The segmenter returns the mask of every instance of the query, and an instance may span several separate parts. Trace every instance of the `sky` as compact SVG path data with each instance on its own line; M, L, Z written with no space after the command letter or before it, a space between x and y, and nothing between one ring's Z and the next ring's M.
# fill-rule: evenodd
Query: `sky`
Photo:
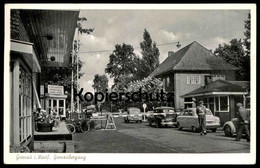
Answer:
M160 64L168 55L168 51L173 51L175 52L189 44L196 41L208 49L215 50L219 45L224 43L228 44L233 38L242 39L244 38L244 22L247 18L249 10L162 10L164 9L156 10L96 10L89 9L87 10L80 10L80 17L86 17L87 21L83 23L83 28L94 28L94 32L89 35L84 34L79 36L80 42L81 44L79 52L79 57L84 63L82 70L84 73L79 82L81 88L84 88L84 92L94 92L92 87L95 74L105 75L105 68L109 61L109 56L115 48L115 44L129 44L135 47L135 53L141 57L140 50L140 43L143 39L143 33L145 28L150 34L152 39L158 46L160 53ZM177 49L176 44L164 45L159 44L174 43L180 41L181 47ZM113 85L113 79L106 74L109 78L109 86ZM98 51L103 51L105 50L111 50L106 52L95 52Z

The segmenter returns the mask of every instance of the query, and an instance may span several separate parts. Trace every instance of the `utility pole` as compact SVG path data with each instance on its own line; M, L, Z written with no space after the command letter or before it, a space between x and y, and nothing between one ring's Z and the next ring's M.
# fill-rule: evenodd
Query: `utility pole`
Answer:
M76 59L77 63L77 79L76 77L77 85L77 93L79 90L79 66L78 65L79 61L78 56L79 58L78 52L79 54L79 31L77 27L77 53L76 51L77 55L76 53L77 57L77 61ZM80 113L79 106L79 95L77 98L77 109L78 113Z
M74 42L73 40L72 53L72 72L71 87L71 109L70 113L73 113L74 111L74 57L75 53L74 48ZM71 114L69 114L70 116L71 119Z

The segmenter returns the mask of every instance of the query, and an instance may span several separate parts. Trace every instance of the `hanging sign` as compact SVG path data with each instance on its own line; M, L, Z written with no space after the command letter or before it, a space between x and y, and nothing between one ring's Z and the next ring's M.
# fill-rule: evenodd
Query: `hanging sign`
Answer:
M51 94L60 95L64 95L64 87L63 86L55 85L48 85L48 93Z

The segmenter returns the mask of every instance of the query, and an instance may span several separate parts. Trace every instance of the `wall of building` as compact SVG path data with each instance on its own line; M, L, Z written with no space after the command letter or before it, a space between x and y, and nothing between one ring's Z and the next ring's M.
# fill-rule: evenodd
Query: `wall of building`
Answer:
M184 98L181 97L181 96L190 92L204 85L204 80L202 80L204 75L206 75L207 74L193 73L187 73L183 72L185 73L175 73L174 75L175 89L175 108L184 108ZM195 74L200 76L200 84L187 84L187 75L192 75L190 74Z
M11 34L11 39L13 39L23 41L30 42L29 37L27 34L27 33L20 17L20 13L19 10L11 10L11 22L10 24L11 28L10 26Z
M20 99L19 92L20 92L19 85L19 70L22 66L28 74L32 75L32 65L28 65L22 58L22 53L20 54L10 52L10 61L11 59L10 68L10 90L11 94L10 99L11 104L10 115L10 145L15 145L28 146L32 151L33 149L33 132L29 139L22 143L20 143L19 138L20 134L19 129L20 129L19 122L19 103ZM29 42L29 38L20 17L20 13L19 10L11 10L11 18L10 22L11 38L16 40ZM28 104L28 108L34 107L33 106L33 101L31 102L27 102ZM27 114L27 115L32 113L32 109L25 113ZM32 94L32 89L31 85L26 85L30 88ZM30 119L32 119L31 124L32 122L32 132L33 130L33 118ZM33 95L31 95L31 100L33 100ZM29 124L26 123L26 127L27 125L29 128ZM30 134L29 130L27 134ZM29 121L28 119L27 122Z
M183 108L184 106L184 98L181 97L181 96L186 94L205 85L205 76L210 75L222 74L225 75L225 79L228 80L236 80L235 75L235 71L221 71L197 72L199 71L195 72L178 72L174 73L174 82L175 100L175 108ZM187 84L187 76L189 75L199 75L200 80L199 84Z

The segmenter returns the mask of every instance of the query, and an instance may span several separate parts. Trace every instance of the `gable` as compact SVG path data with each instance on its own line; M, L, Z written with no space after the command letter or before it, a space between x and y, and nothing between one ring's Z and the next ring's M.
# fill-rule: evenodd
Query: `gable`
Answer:
M238 68L230 64L229 64L224 60L223 59L216 56L210 51L198 43L197 42L193 42L191 47L189 49L185 54L181 60L179 61L177 65L172 68L175 70L238 70Z
M202 70L206 71L223 70L238 70L238 68L234 66L229 64L224 60L223 59L216 56L207 49L195 41L194 42L186 46L170 56L165 59L150 75L151 76L158 76L173 70L174 71L191 71Z

